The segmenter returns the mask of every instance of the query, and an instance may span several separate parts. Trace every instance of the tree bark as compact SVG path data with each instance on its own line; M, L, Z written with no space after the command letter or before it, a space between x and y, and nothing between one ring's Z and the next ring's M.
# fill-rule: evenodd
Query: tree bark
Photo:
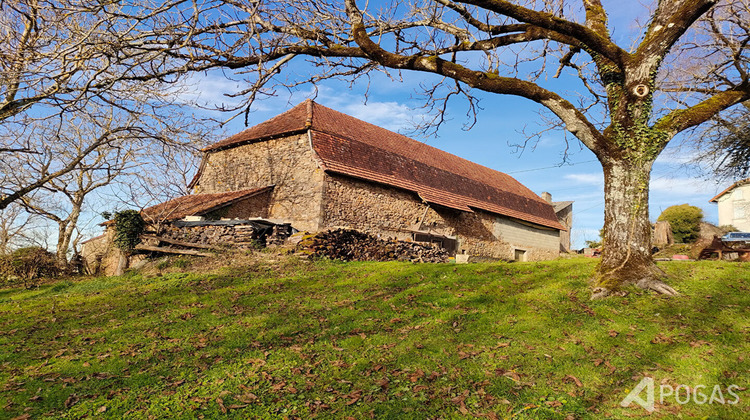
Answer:
M130 253L120 250L118 250L119 255L118 260L118 264L115 271L114 276L120 276L124 274L126 269L129 267L129 263Z
M70 243L79 219L83 202L83 198L72 201L72 209L70 215L65 219L58 222L59 226L59 230L58 241L56 251L56 257L60 263L64 266L68 265L67 253L70 247Z
M667 275L655 265L651 253L651 224L649 218L648 206L650 173L653 159L641 160L613 159L604 163L605 214L602 258L594 280L593 299L601 298L617 292L625 286L632 284L640 288L652 290L662 294L677 295L676 291L663 282Z

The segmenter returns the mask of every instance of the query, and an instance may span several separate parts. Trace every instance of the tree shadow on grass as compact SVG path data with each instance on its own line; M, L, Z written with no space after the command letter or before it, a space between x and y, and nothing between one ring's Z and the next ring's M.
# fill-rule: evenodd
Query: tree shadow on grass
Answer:
M748 381L747 368L739 358L747 349L747 282L737 284L738 290L728 289L725 284L676 278L674 284L684 291L681 297L669 299L638 292L600 302L588 302L587 279L593 265L558 262L550 264L482 264L466 266L397 264L320 264L304 274L266 272L182 278L142 279L103 295L92 296L76 315L85 317L82 324L71 311L59 314L60 335L49 343L46 360L37 352L16 365L25 377L23 400L38 411L87 415L106 405L112 417L130 411L145 415L159 410L197 409L196 414L248 416L298 407L288 412L303 417L312 413L361 416L370 414L424 417L442 415L476 415L489 412L532 418L564 418L568 413L582 418L647 414L639 408L621 410L617 404L645 374L677 383ZM686 406L679 413L733 418L735 412L746 414L747 402L734 408ZM66 362L52 356L63 347L78 355ZM676 404L660 407L655 417L672 417ZM50 389L41 401L31 401L37 388ZM40 332L29 330L13 337L39 337ZM64 402L73 394L80 400L69 408ZM710 372L698 377L690 363ZM736 372L737 376L725 378L724 372Z

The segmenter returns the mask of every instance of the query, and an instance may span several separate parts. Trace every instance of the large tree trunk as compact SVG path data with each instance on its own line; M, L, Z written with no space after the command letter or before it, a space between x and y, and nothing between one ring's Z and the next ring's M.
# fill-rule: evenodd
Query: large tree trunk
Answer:
M58 239L56 247L56 258L59 264L63 267L67 265L67 252L69 245L69 236L67 236L67 228L68 224L67 220L59 222L58 230Z
M634 162L614 159L603 164L605 183L605 214L602 259L597 270L592 298L605 297L620 290L625 286L633 284L640 288L653 290L659 293L674 295L675 291L662 281L667 275L656 266L651 255L651 227L648 208L648 197L650 173L653 160Z
M57 242L56 255L57 259L62 266L67 266L68 262L67 253L70 247L71 240L77 226L78 219L79 219L83 202L83 196L81 196L74 200L73 199L71 212L66 219L58 221L59 227L58 244Z

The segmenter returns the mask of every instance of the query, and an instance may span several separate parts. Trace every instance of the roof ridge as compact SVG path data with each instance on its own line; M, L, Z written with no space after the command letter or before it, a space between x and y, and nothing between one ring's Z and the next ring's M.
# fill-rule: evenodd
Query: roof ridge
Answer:
M304 131L310 128L307 124L308 119L312 122L308 101L311 100L306 100L283 112L266 120L247 128L242 131L213 144L201 149L202 152L208 152L228 148L232 148L244 144L258 140L272 138L280 136ZM278 129L279 125L283 128ZM298 115L304 113L304 115Z

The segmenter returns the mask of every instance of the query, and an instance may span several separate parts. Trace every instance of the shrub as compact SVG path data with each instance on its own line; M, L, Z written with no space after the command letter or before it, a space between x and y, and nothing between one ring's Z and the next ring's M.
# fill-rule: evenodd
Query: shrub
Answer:
M660 221L669 221L674 237L676 243L694 243L700 236L700 224L703 218L703 213L700 208L686 204L669 206L662 212L658 219Z
M140 242L140 235L143 231L145 227L145 223L138 211L134 210L126 210L118 212L114 215L114 226L115 230L114 243L116 246L126 252L132 251Z
M42 277L51 277L59 275L61 272L54 254L40 247L27 247L18 249L11 254L3 257L0 261L0 272L2 272L2 276L7 278L14 277L21 279L25 287L30 287L35 279Z
M596 240L586 240L585 242L587 247L590 248L601 248L603 244L604 231L604 227L599 230L599 238Z
M721 225L723 226L719 226L719 228L724 234L732 232L737 232L740 230L738 229L732 225Z

